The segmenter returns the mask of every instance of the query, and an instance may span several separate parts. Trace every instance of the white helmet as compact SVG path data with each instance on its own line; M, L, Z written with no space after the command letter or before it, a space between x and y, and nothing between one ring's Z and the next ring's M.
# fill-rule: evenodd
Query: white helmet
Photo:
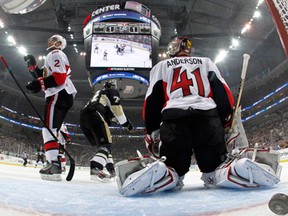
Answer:
M182 51L188 54L190 54L192 47L192 42L185 36L181 36L179 37L175 37L168 45L167 50L170 57L174 57L176 56Z
M53 48L61 49L62 50L66 48L67 44L66 39L60 35L55 35L51 36L48 40L48 46L47 50L49 50ZM56 43L60 42L60 44L58 44Z

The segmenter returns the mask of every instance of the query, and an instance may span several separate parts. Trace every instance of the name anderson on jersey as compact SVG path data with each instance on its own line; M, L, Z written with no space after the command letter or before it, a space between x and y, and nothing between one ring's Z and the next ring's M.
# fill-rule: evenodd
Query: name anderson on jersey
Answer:
M174 58L170 60L167 61L167 67L174 66L181 64L202 64L202 59L190 57L191 58Z

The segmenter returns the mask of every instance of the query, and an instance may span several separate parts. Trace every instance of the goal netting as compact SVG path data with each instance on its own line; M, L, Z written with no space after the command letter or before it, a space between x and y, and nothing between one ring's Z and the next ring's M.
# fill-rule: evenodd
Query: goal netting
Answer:
M274 21L277 28L278 33L283 46L286 53L287 59L288 57L288 0L265 0L268 7L272 15Z

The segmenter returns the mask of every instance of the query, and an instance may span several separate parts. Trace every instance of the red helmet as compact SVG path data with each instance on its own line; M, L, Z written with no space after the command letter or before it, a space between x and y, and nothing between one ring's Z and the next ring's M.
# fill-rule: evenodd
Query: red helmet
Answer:
M171 57L175 57L176 56L182 51L188 54L190 54L192 48L192 44L191 40L190 40L185 36L178 36L180 37L176 37L169 43L167 48L169 56Z

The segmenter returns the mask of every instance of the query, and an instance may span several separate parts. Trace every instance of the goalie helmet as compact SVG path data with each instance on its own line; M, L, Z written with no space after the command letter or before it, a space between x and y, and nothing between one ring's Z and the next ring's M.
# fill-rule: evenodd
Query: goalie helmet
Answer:
M185 36L181 36L179 37L175 37L168 45L167 50L170 57L174 57L176 56L182 51L188 54L190 54L192 47L192 42Z
M116 81L114 80L108 80L110 81L106 81L103 86L105 89L111 88L115 88L116 89L117 88L116 83Z
M60 49L62 50L66 48L67 44L66 39L60 35L55 35L51 36L48 40L48 46L47 50L49 50L53 48Z

